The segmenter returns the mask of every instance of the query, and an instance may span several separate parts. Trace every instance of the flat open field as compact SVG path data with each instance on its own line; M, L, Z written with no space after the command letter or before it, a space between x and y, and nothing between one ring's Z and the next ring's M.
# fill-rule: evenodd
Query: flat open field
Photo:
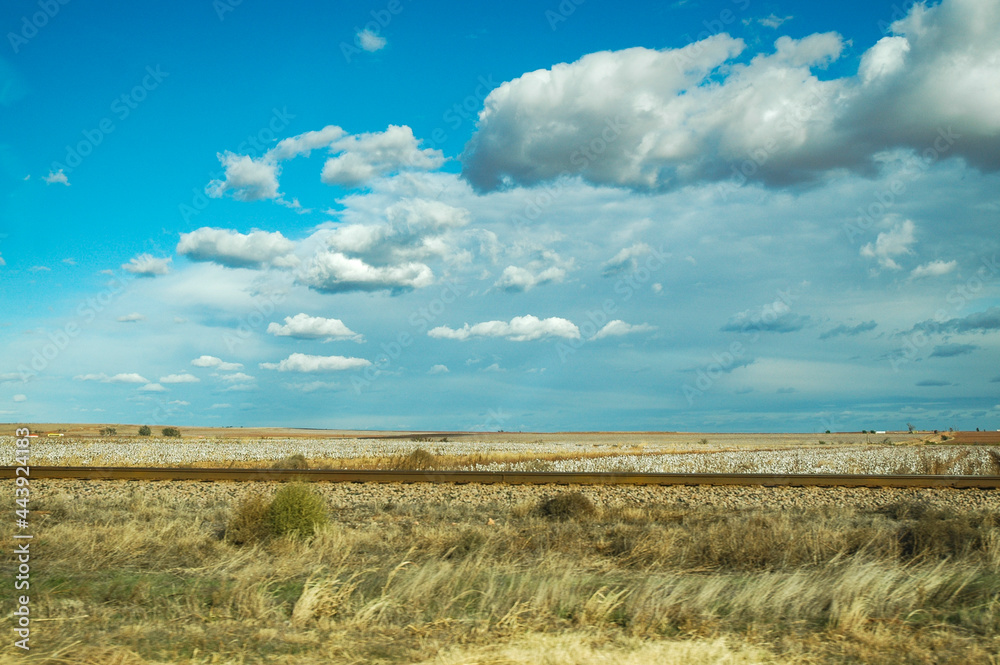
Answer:
M321 484L313 488L327 514L312 536L271 534L256 506L275 501L282 483L246 483L33 481L32 485L31 662L87 665L401 663L436 665L759 664L871 663L880 665L1000 662L1000 493L978 490L638 487L571 487ZM9 638L0 647L0 663L26 662ZM0 585L0 602L14 607L14 584ZM13 543L13 519L0 524L0 542ZM0 494L13 512L13 482L2 481ZM11 581L16 573L9 551L0 570Z
M293 484L33 480L30 484L32 662L88 665L398 663L437 665L758 664L870 663L880 665L939 663L1000 665L1000 492L987 490L830 488L318 484L300 490L298 507L311 505L309 533L279 531L279 496ZM317 466L377 468L527 468L533 470L637 470L907 473L1000 473L1000 452L991 433L870 435L836 434L562 433L392 433L182 428L183 438L101 435L101 426L50 426L35 431L67 430L64 437L32 439L31 464ZM8 548L0 568L0 603L14 607L16 564ZM0 500L10 515L16 509L14 481L0 481ZM0 646L0 663L27 662L10 639ZM13 464L11 437L0 436L1 463ZM0 524L0 543L15 543L12 519Z

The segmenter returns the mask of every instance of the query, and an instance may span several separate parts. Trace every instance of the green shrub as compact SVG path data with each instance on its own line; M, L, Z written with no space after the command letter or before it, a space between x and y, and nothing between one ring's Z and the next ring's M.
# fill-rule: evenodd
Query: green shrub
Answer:
M327 521L327 513L324 501L320 495L307 485L300 483L292 483L281 488L272 501L268 512L271 534L278 536L292 534L304 537L312 536L318 527Z
M226 528L225 535L225 541L238 545L249 544L265 540L269 537L271 529L269 518L270 502L263 496L256 493L245 498L237 507Z
M546 517L557 519L577 519L595 515L597 510L591 500L580 492L567 492L543 499L539 504L538 509L540 514Z
M116 428L110 427L105 427L100 430L100 434L103 436L113 436L117 435Z
M139 428L138 433L139 436L151 436L152 432L150 427L144 425Z
M178 438L182 436L180 430L174 427L167 427L162 429L162 435L165 437L174 437Z

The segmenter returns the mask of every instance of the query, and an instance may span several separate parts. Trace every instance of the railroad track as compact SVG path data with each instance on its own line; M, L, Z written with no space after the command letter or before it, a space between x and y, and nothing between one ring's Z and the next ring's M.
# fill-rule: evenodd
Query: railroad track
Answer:
M346 470L301 470L214 468L101 467L31 466L29 479L141 480L146 481L280 481L297 480L319 482L384 483L449 483L593 485L699 485L849 487L951 488L1000 489L1000 476L943 476L798 474L794 475L760 474L696 474L628 473L430 471ZM14 479L16 467L0 467L0 479Z

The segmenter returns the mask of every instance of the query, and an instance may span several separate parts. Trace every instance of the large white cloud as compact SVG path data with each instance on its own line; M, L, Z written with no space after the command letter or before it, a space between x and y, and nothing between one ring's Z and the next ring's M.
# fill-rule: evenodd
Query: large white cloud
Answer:
M549 337L558 337L577 340L580 336L579 328L569 320L557 317L541 319L532 315L515 317L509 322L496 320L478 323L471 326L467 324L458 329L452 329L445 326L439 326L428 331L428 335L435 338L454 339L464 341L474 337L501 337L516 341L529 341Z
M363 337L349 328L339 319L310 316L304 313L300 313L294 316L284 318L284 325L272 322L268 325L267 332L272 335L293 337L299 339L322 339L326 341L345 339L363 341Z
M283 372L317 372L340 371L368 367L372 363L366 359L340 356L318 356L294 353L277 363L260 363L260 368L276 370Z
M243 235L233 230L203 227L189 233L181 233L176 252L196 261L210 261L229 267L260 268L269 265L284 267L295 265L296 259L292 253L296 245L280 233L255 230Z
M893 35L883 39L865 53L859 73L862 85L854 90L855 98L840 120L854 132L854 140L876 147L898 145L914 148L919 152L946 147L945 154L960 154L975 166L988 170L1000 168L1000 80L1000 7L995 0L946 0L934 6L915 4L906 17L892 24ZM948 146L939 137L953 132L954 145Z
M692 183L743 177L736 169L771 186L815 180L832 169L845 168L871 174L878 153L898 147L964 157L983 169L1000 169L1000 39L1000 3L975 0L947 0L931 9L917 4L907 17L891 25L894 33L864 53L858 75L821 81L814 72L840 57L845 41L836 33L814 34L799 40L780 36L770 52L757 54L745 63L732 60L746 49L743 41L722 33L677 50L630 49L589 54L575 62L529 73L499 86L486 98L476 131L462 155L463 173L479 190L493 190L508 184L531 185L567 174L579 174L592 183L663 192Z

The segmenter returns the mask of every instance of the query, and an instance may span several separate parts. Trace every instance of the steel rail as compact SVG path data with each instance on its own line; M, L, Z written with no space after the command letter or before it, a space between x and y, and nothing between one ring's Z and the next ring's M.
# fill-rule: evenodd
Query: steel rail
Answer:
M416 483L421 482L466 484L470 483L539 485L544 484L567 485L716 485L738 486L944 488L1000 489L1000 476L920 475L755 474L657 473L500 472L415 470L336 470L314 469L303 470L228 468L104 467L30 466L28 470L28 479L138 480L153 481L306 481L368 483ZM14 479L18 467L4 466L0 468L0 479Z

